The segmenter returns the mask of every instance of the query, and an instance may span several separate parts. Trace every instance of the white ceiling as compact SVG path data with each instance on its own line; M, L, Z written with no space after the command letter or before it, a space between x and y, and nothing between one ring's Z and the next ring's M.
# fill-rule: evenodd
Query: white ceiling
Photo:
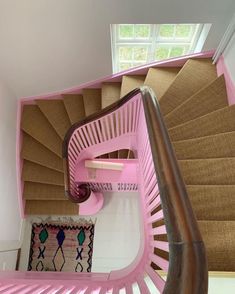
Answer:
M0 0L0 75L11 87L18 97L34 95L67 88L112 73L111 61L110 28L111 23L194 23L212 23L212 28L204 49L216 48L235 10L235 0L194 0L173 0L83 0Z

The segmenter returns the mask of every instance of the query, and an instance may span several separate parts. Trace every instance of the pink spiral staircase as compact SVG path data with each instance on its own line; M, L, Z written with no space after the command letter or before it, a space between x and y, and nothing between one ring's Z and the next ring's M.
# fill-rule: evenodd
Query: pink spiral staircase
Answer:
M148 294L152 293L147 279L152 281L152 287L161 293L207 293L207 268L204 247L178 166L154 93L147 86L131 92L118 102L74 125L68 131L63 144L63 153L65 173L65 187L67 196L74 202L80 203L80 214L91 214L101 209L103 202L102 191L135 191L138 187L141 212L141 246L134 262L124 269L105 273L51 273L19 272L1 273L0 288L1 293L84 293L122 293L131 294L136 284L141 294ZM122 163L122 171L99 169L95 170L92 175L85 166L85 160L107 163ZM128 149L134 151L135 159L108 159L104 160L96 158L105 153L116 151L116 145L121 149ZM160 269L167 273L167 278L165 281L155 269Z

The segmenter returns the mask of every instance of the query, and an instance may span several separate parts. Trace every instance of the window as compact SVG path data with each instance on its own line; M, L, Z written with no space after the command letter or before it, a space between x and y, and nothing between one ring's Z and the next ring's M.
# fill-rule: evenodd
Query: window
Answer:
M180 56L194 52L201 35L204 25L200 24L117 24L112 26L112 43L113 65L113 71L116 72L120 71L154 61Z

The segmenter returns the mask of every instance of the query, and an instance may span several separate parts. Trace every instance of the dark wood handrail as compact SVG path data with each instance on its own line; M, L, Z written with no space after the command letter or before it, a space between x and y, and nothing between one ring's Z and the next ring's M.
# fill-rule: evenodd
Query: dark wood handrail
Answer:
M68 130L63 141L62 149L62 153L64 173L65 196L75 203L80 203L84 202L90 197L91 191L88 185L85 189L84 185L78 187L80 191L82 191L83 192L79 195L72 195L70 191L70 180L68 162L67 157L68 159L68 152L69 142L72 135L75 130L84 125L88 123L98 119L112 112L113 112L119 108L142 91L138 88L136 88L121 99L118 101L105 108L99 112L95 113L76 123L71 126Z
M72 126L68 132L63 143L63 158L66 160L68 152L68 146L69 140L73 132L79 127L87 123L97 119L114 111L138 94L141 93L149 137L153 160L158 182L162 206L169 244L169 267L167 279L163 293L172 294L203 294L207 293L208 283L208 276L206 255L204 245L197 223L186 189L170 139L160 109L158 102L152 90L147 87L142 87L134 90L127 95L122 99L99 112Z

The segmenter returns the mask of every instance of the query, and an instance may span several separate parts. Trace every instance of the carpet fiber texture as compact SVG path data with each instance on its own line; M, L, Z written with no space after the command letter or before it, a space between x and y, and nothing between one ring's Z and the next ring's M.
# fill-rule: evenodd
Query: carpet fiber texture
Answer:
M32 228L31 243L28 268L29 271L56 271L79 272L90 272L92 265L93 242L94 236L94 224L87 222L80 223L76 222L70 223L50 222L52 223L33 223Z

